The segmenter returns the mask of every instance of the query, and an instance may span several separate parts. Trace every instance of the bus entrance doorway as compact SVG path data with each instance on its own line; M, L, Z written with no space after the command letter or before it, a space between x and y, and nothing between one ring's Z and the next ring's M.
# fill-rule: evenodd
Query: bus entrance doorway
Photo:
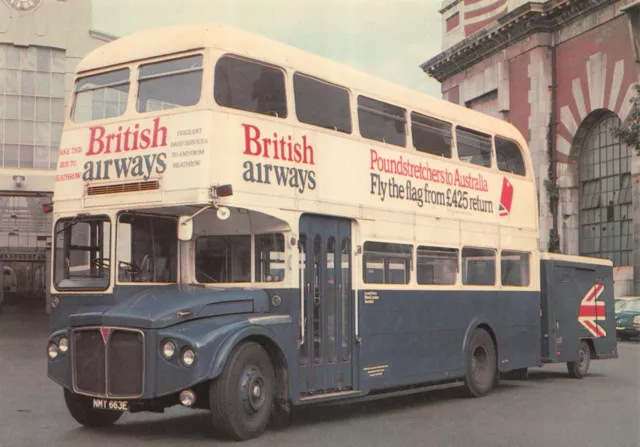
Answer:
M351 279L351 224L350 220L308 215L304 215L300 221L300 239L299 248L301 252L300 270L303 299L301 338L299 350L299 384L302 396L306 396L351 390L353 386L352 355L354 338L353 313L353 303Z

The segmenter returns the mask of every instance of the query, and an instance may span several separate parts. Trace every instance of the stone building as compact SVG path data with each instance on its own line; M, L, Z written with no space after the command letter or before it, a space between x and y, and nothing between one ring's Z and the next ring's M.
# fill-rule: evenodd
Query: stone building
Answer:
M640 163L636 154L611 135L610 128L623 124L631 109L629 101L635 94L633 85L638 82L640 55L640 0L444 0L442 4L443 42L441 53L422 64L424 72L440 81L444 99L505 119L514 124L528 140L535 167L540 203L540 249L608 258L615 264L615 292L617 296L640 294L640 193Z
M0 273L0 299L6 303L32 303L44 307L48 278L47 268L48 247L51 240L51 223L49 215L43 212L42 205L51 201L60 139L67 105L71 96L74 69L82 57L95 48L115 38L109 35L92 30L92 0L0 0Z

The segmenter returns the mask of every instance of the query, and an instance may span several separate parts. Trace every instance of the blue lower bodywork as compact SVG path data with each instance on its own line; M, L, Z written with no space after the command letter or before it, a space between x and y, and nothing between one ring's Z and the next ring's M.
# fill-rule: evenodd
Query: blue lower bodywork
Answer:
M317 383L331 384L337 371L350 371L347 390L358 396L407 386L459 380L466 375L465 347L477 327L486 329L494 340L497 352L497 367L501 373L536 366L546 362L575 361L580 340L589 338L595 358L617 358L613 319L601 321L607 331L607 337L594 338L580 328L577 313L583 291L595 277L601 278L609 288L611 272L597 267L593 272L567 280L561 275L557 278L558 267L576 269L572 266L543 263L543 292L523 290L393 290L374 287L358 291L357 337L351 337L350 358L330 361L316 357L311 365L300 365L299 347L300 327L300 294L298 289L253 290L230 288L223 289L173 285L140 288L135 286L119 287L110 295L58 295L59 304L51 314L52 333L50 340L56 342L63 335L69 337L74 327L103 326L136 328L144 333L144 388L140 400L151 400L177 395L180 391L207 383L221 374L232 351L242 340L254 340L266 346L281 370L278 374L281 388L279 396L296 404L305 403L305 396L330 393L341 390L317 388ZM69 351L48 362L49 377L66 388L73 390L72 375L73 343ZM183 366L176 357L168 361L161 355L161 345L164 340L173 340L179 349L190 347L198 354L192 367ZM303 367L313 369L311 381L316 380L316 387L298 379ZM613 297L604 295L607 313L613 313ZM563 289L556 281L569 282L572 288ZM557 320L562 322L562 335L555 329ZM326 343L326 335L318 343Z
M63 335L70 336L72 328L90 326L132 327L145 332L145 370L143 399L152 399L174 394L215 378L220 374L231 351L242 340L251 339L268 342L278 350L287 372L288 396L296 404L304 393L297 380L299 319L299 290L272 290L216 289L187 286L159 286L143 289L123 286L110 295L59 295L59 304L51 314L52 333L50 339L55 342ZM359 339L354 341L353 354L350 360L353 386L360 394L417 383L457 379L464 375L463 348L474 327L485 326L495 336L500 370L507 370L539 364L539 294L535 292L511 292L409 291L377 290L377 301L370 301L371 290L359 292ZM72 350L47 363L49 376L64 387L72 389ZM178 351L187 346L194 348L198 359L191 367L185 367L176 358L167 361L160 353L161 342L171 339L178 345ZM280 304L275 308L272 303L273 295L278 295Z

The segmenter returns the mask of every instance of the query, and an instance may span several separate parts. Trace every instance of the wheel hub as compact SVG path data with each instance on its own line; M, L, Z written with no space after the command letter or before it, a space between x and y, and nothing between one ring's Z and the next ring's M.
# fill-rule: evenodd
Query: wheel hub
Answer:
M252 417L263 408L266 398L263 391L264 383L264 379L261 370L256 366L247 366L243 372L240 379L240 387L239 392L242 403L243 410L247 416Z
M486 351L483 346L479 346L474 349L471 361L471 366L472 374L474 379L477 384L482 384L486 381L487 377L485 377L489 372L489 357Z

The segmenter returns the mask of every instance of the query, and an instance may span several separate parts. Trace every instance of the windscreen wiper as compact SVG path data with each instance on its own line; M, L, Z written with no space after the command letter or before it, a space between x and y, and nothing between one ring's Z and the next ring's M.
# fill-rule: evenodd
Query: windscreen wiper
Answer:
M71 221L66 224L63 228L56 233L56 235L70 228L82 220L90 215L87 213L80 213L73 217Z

